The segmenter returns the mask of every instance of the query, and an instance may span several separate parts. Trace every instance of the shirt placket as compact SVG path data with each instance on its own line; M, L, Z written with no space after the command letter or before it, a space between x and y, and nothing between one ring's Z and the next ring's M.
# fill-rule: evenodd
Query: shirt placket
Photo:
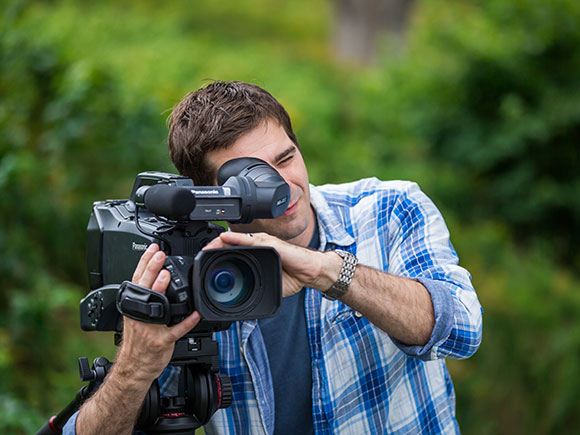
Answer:
M242 322L241 326L240 347L240 352L244 360L252 379L257 406L260 425L255 424L256 418L250 416L252 434L257 433L269 434L273 433L274 425L274 399L273 388L268 360L264 343L256 320Z

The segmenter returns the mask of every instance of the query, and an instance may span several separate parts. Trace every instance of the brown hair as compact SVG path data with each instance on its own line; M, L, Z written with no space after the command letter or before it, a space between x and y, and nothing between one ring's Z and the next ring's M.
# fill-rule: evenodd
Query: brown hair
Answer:
M216 81L187 95L175 107L168 120L169 130L168 144L172 161L179 173L192 179L196 185L212 185L215 175L214 170L206 159L206 153L215 150L227 148L241 136L269 119L277 121L284 129L289 138L298 146L297 140L292 128L289 115L280 103L267 91L253 84L237 81L224 82Z

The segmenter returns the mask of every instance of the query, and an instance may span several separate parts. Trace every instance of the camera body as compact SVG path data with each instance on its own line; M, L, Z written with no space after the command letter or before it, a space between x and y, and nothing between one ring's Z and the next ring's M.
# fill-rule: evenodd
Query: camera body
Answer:
M122 314L142 321L173 325L196 309L203 319L192 332L216 331L228 328L232 321L265 318L277 314L281 300L281 260L274 249L265 247L236 247L203 251L203 247L222 232L224 228L210 221L224 221L245 223L257 218L276 218L284 213L290 200L290 189L279 174L265 162L254 158L241 158L226 162L218 172L218 186L194 186L192 179L178 175L159 172L145 172L138 175L129 199L94 202L87 230L87 264L91 291L81 302L81 329L86 330L113 331L121 332ZM164 266L171 274L171 280L165 295L129 283L142 254L151 243L157 243L168 256Z

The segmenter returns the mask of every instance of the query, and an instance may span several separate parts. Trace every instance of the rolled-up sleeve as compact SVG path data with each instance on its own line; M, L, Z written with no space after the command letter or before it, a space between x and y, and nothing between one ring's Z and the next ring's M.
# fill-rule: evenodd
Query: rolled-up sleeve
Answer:
M406 346L400 343L395 344L407 354L426 360L445 358L461 359L471 357L479 347L482 337L482 309L471 281L471 277L468 271L458 265L458 257L450 241L449 232L441 214L433 203L419 188L415 183L408 183L407 188L391 206L389 224L389 273L409 277L421 282L430 293L435 315L435 325L429 341L425 346Z

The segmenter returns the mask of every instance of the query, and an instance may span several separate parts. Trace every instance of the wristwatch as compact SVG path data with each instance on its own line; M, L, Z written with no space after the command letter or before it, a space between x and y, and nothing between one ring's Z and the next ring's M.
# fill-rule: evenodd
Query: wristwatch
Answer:
M357 257L353 254L342 250L335 250L334 252L343 258L343 262L337 281L325 292L323 292L323 297L330 300L336 300L345 295L352 281L358 261Z

